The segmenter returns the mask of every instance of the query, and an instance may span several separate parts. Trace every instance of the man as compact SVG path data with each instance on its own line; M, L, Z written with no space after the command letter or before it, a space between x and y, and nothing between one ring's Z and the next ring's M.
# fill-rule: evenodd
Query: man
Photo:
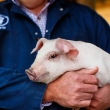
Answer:
M51 83L47 86L41 83L35 83L29 80L25 73L25 69L30 67L35 58L36 54L29 54L36 44L39 38L44 37L49 39L53 39L59 37L66 39L75 40L81 40L92 43L98 46L108 52L110 52L110 34L109 25L99 16L95 12L84 6L74 3L67 2L62 0L7 0L0 3L0 63L0 109L23 110L34 110L32 109L39 110L43 108L46 110L68 110L73 107L85 107L90 106L85 109L92 110L101 110L102 105L99 101L96 94L100 93L100 97L101 101L105 101L106 98L108 98L107 104L103 104L103 109L110 107L109 100L110 100L109 96L110 86L108 85L101 89L97 90L98 81L94 74L96 74L98 70L97 66L91 70L85 69L79 71L71 72L66 73L55 81ZM97 103L97 105L94 104L95 100Z

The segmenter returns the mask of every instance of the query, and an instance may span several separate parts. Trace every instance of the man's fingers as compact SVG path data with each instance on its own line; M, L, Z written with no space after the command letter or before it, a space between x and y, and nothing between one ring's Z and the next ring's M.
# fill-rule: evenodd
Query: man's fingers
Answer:
M86 105L86 107L90 105L91 101L92 100L83 100L79 103L78 107L85 107Z
M98 86L96 85L84 84L83 89L82 91L86 93L92 93L97 92L98 88Z
M93 93L83 93L81 94L81 97L79 96L79 97L78 96L76 100L78 99L78 100L91 100L93 98ZM79 99L78 99L79 98Z
M98 72L99 68L96 66L93 68L86 69L88 68L84 69L86 68L79 70L81 71L77 70L77 73L83 73L87 74L94 75Z
M99 83L98 78L94 75L84 75L81 77L86 77L84 78L83 78L83 82L86 84L94 84L98 85Z
M95 67L90 69L83 69L76 71L77 72L77 74L81 74L82 73L83 75L81 75L82 78L84 83L86 83L86 84L95 84L98 85L98 80L97 77L95 75L98 72L98 67ZM85 75L84 75L85 74Z

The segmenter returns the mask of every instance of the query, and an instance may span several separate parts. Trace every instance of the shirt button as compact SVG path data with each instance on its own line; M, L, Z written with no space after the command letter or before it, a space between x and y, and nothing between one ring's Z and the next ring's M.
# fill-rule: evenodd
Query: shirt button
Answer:
M38 35L38 32L35 32L35 35Z
M47 33L48 31L49 30L44 31Z
M39 17L36 19L41 20L41 17Z
M63 8L60 8L60 11L63 11Z

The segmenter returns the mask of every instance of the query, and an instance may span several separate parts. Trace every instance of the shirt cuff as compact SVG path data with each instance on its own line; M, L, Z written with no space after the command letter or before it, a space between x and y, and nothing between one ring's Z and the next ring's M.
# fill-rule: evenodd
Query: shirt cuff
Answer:
M46 104L41 104L41 110L43 110L44 107L49 106L53 103L44 103Z

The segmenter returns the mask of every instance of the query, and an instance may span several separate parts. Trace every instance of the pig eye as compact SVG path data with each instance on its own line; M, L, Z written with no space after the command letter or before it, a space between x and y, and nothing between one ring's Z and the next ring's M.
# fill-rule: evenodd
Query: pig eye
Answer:
M59 55L55 54L50 54L49 59L53 59L57 57Z

